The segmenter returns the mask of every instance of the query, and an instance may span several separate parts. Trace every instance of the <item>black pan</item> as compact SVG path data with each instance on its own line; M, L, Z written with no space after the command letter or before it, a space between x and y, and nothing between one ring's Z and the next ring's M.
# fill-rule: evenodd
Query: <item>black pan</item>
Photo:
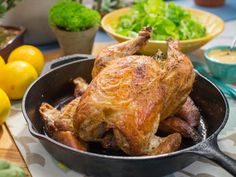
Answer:
M106 154L99 146L94 146L92 152L85 152L73 149L55 141L47 136L44 131L44 126L39 113L39 107L42 102L47 102L55 106L61 106L58 104L69 99L73 94L74 87L72 81L75 77L80 76L90 82L91 80L91 70L93 66L94 58L89 55L72 55L58 59L46 66L46 70L51 70L36 80L28 89L23 99L22 107L24 116L28 124L29 130L32 135L38 138L48 152L59 161L63 163L70 168L81 173L91 176L100 177L155 177L169 174L179 170L187 166L199 158L199 156L203 156L211 160L220 165L234 176L236 176L236 161L225 155L221 152L217 144L217 136L227 122L229 111L227 100L220 90L211 82L196 72L196 80L191 95L192 98L200 109L203 118L199 130L202 134L207 133L206 138L196 144L192 144L186 141L183 148L176 152L155 156L132 157L114 154Z

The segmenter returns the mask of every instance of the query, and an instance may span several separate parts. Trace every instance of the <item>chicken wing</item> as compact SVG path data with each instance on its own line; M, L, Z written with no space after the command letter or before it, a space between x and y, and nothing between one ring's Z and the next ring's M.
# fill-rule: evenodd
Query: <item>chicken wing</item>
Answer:
M80 100L80 97L77 97L77 98L73 100L64 107L63 107L61 111L58 110L47 103L42 103L39 110L45 125L45 129L48 134L54 139L68 146L78 149L86 151L88 147L86 143L79 139L74 133L74 128L72 123L73 121L73 117L76 112L76 109L78 104Z
M79 97L84 93L88 86L88 84L82 77L78 77L74 79L73 82L75 86L74 92L74 96L77 97Z

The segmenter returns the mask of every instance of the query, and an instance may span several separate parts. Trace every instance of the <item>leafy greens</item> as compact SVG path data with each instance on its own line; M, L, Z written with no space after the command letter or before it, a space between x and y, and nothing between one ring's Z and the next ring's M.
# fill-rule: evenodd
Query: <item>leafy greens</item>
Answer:
M175 39L182 40L193 39L205 36L206 34L206 28L196 19L192 16L190 12L181 7L176 5L172 2L166 3L161 0L136 0L129 13L121 16L116 27L116 32L122 35L130 37L137 37L138 33L143 27L148 26L152 27L153 31L151 39L156 40L165 40L170 37Z

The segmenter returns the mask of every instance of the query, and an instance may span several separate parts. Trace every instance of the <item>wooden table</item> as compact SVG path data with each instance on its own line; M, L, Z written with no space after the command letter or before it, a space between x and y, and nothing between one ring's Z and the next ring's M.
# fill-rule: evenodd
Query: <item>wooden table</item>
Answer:
M26 163L23 158L18 148L17 147L15 142L6 124L2 124L4 125L0 126L0 159L5 159L18 164L24 169L28 177L32 177L27 167ZM58 57L62 56L62 52L59 50L55 50L45 53L45 57L46 61L50 61ZM114 43L98 43L94 45L93 52L91 52L95 55L104 48Z

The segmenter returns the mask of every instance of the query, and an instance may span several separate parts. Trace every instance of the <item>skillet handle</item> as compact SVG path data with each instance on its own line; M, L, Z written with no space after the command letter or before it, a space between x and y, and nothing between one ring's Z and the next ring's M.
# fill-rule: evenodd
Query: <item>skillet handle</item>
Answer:
M81 54L74 54L72 55L64 56L51 61L45 64L45 65L42 72L41 71L41 75L43 75L50 71L51 71L51 70L63 65L73 62L80 60L87 59L95 59L95 57L91 55Z
M201 156L205 157L211 160L222 167L227 171L234 176L236 176L236 160L233 159L224 154L219 148L218 144L217 143L217 138L215 137L216 138L209 139L209 141L204 142L200 144L199 145L192 153L197 154Z

